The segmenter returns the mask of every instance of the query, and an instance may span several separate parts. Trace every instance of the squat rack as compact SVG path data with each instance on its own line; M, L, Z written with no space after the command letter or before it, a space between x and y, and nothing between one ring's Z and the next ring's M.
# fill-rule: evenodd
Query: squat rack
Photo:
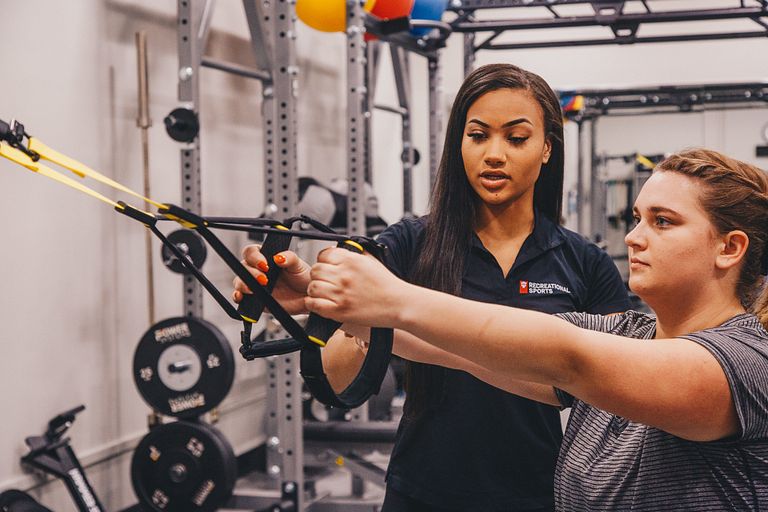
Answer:
M293 216L298 200L298 176L296 156L296 114L298 75L295 47L296 31L293 1L242 0L250 34L251 46L258 66L254 69L203 55L215 4L215 0L177 0L177 35L179 66L178 98L182 106L198 116L199 109L200 67L206 67L258 80L262 83L262 110L266 205L265 211L279 219ZM347 225L350 232L365 233L365 182L370 180L370 103L377 52L363 42L364 26L373 22L364 13L358 0L347 0L347 182ZM306 503L304 493L304 452L301 387L297 355L288 354L267 359L266 471L284 493L297 495L296 510L332 508L332 503ZM395 112L401 115L403 128L404 208L408 214L412 209L411 170L415 161L410 138L410 92L407 59L399 48L391 47L399 104ZM200 138L197 134L180 149L181 163L182 206L195 213L201 213L200 168ZM439 46L426 37L417 42L393 36L428 58L430 77L430 140L432 169L436 169L438 140L440 131L438 102L439 72L436 50ZM183 290L185 315L202 317L202 288L191 276L185 276ZM382 476L360 460L348 460L346 464L375 479ZM268 322L266 332L267 340L286 337L280 328ZM272 504L276 495L267 490L252 499L264 498L263 505ZM367 411L364 407L353 412L353 420L367 420ZM346 510L369 510L349 503ZM431 22L444 30L445 24Z

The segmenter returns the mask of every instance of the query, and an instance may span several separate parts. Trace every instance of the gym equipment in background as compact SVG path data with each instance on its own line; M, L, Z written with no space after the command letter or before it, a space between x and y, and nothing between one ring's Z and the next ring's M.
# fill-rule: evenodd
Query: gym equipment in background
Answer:
M230 445L224 436L215 428L202 422L179 421L154 427L139 443L131 460L131 478L134 490L141 504L166 512L211 512L223 506L231 496L237 477L237 460Z
M296 208L297 214L312 218L336 231L347 232L347 181L343 179L333 180L330 184L326 185L311 177L299 177L299 196L300 200ZM388 226L387 222L379 216L378 200L370 184L364 183L366 201L364 206L367 236L376 236Z
M54 512L36 501L33 497L26 493L19 490L12 489L0 493L0 512Z
M346 29L346 0L297 0L295 8L297 17L308 26L317 30L325 32L344 32ZM376 3L382 3L387 4L388 0L366 0L364 7L365 12L370 12L374 7Z
M176 246L184 257L188 258L195 267L200 268L205 262L207 255L207 250L204 242L200 236L192 230L185 229L181 229L171 232L168 236L168 241ZM189 274L186 268L179 258L167 247L164 244L161 248L161 253L163 264L174 273Z
M186 316L166 319L150 327L142 337L135 351L133 363L134 381L139 392L147 404L164 415L185 418L196 417L216 407L227 396L234 380L234 357L229 343L221 331L211 323L201 319Z
M66 486L78 510L84 512L104 512L104 508L98 499L94 490L87 478L84 470L69 443L69 438L63 436L73 424L77 415L85 409L84 404L61 413L50 420L46 431L40 436L31 436L26 438L25 442L29 448L29 452L20 459L22 464L62 480Z
M370 14L382 20L391 20L409 16L414 6L414 0L377 0L370 12Z
M193 110L185 108L177 108L172 111L164 118L164 122L168 135L173 139L179 142L192 142L199 133L199 122L197 114Z
M447 8L448 0L415 0L413 6L410 16L412 20L417 20L440 21L444 12ZM416 27L411 29L411 33L417 37L422 37L430 33L433 28L427 27Z

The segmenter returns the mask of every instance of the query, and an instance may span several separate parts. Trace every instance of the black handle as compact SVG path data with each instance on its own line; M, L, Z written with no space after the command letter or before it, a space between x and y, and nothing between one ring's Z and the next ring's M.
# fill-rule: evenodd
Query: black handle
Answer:
M287 234L269 233L266 237L261 249L262 254L266 257L269 265L269 269L266 275L268 282L265 288L268 293L271 293L277 280L281 269L273 261L273 256L288 249L290 245L292 236ZM244 294L243 298L238 308L238 313L251 319L258 321L264 309L264 303L254 294Z
M305 330L309 338L320 346L324 346L333 334L342 324L334 320L323 317L315 313L311 313L306 324ZM364 252L364 248L359 244L351 240L346 240L338 243L337 247L361 254Z
M247 360L285 354L301 350L304 345L301 341L294 340L293 338L280 340L252 342L248 346L242 345L239 350L243 357Z

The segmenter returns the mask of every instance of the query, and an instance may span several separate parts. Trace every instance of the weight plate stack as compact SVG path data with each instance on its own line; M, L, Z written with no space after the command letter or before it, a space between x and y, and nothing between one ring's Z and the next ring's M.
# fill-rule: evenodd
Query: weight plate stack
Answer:
M207 512L216 510L226 504L231 496L237 477L237 460L229 443L217 429L204 423L185 421L178 421L156 426L142 439L134 452L131 464L131 477L134 490L141 504L148 510L163 512Z

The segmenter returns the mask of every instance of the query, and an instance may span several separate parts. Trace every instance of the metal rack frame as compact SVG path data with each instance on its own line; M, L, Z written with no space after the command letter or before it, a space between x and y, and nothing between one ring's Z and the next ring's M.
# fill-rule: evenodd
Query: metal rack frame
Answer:
M747 82L743 83L717 83L607 89L592 89L559 91L561 96L584 96L584 108L577 112L566 112L566 116L576 122L578 127L579 148L577 195L578 227L580 233L585 234L585 203L589 202L589 236L594 239L598 235L604 235L605 214L604 189L599 176L603 158L597 152L597 126L600 118L606 116L635 116L661 114L683 114L717 110L732 110L768 107L768 82ZM581 154L586 125L589 129L590 157L590 193L586 194L584 183L584 159Z
M491 33L478 44L472 43L469 49L474 53L483 49L499 50L565 47L618 44L629 44L764 37L768 37L768 22L762 18L768 17L768 2L764 0L740 0L739 7L724 7L692 10L688 9L672 9L662 10L651 6L648 0L452 0L449 9L458 15L451 25L454 32L474 34L480 32ZM608 27L612 33L607 37L518 43L500 43L494 41L507 30L532 30L576 27ZM648 36L639 36L638 31L644 25L694 21L734 20L743 19L754 23L754 29L734 32L704 32L689 34L672 34ZM503 20L474 20L477 11L500 8L537 8L548 13L547 17ZM569 15L560 7L581 5L592 10L590 14ZM658 5L662 3L658 0L653 4Z

